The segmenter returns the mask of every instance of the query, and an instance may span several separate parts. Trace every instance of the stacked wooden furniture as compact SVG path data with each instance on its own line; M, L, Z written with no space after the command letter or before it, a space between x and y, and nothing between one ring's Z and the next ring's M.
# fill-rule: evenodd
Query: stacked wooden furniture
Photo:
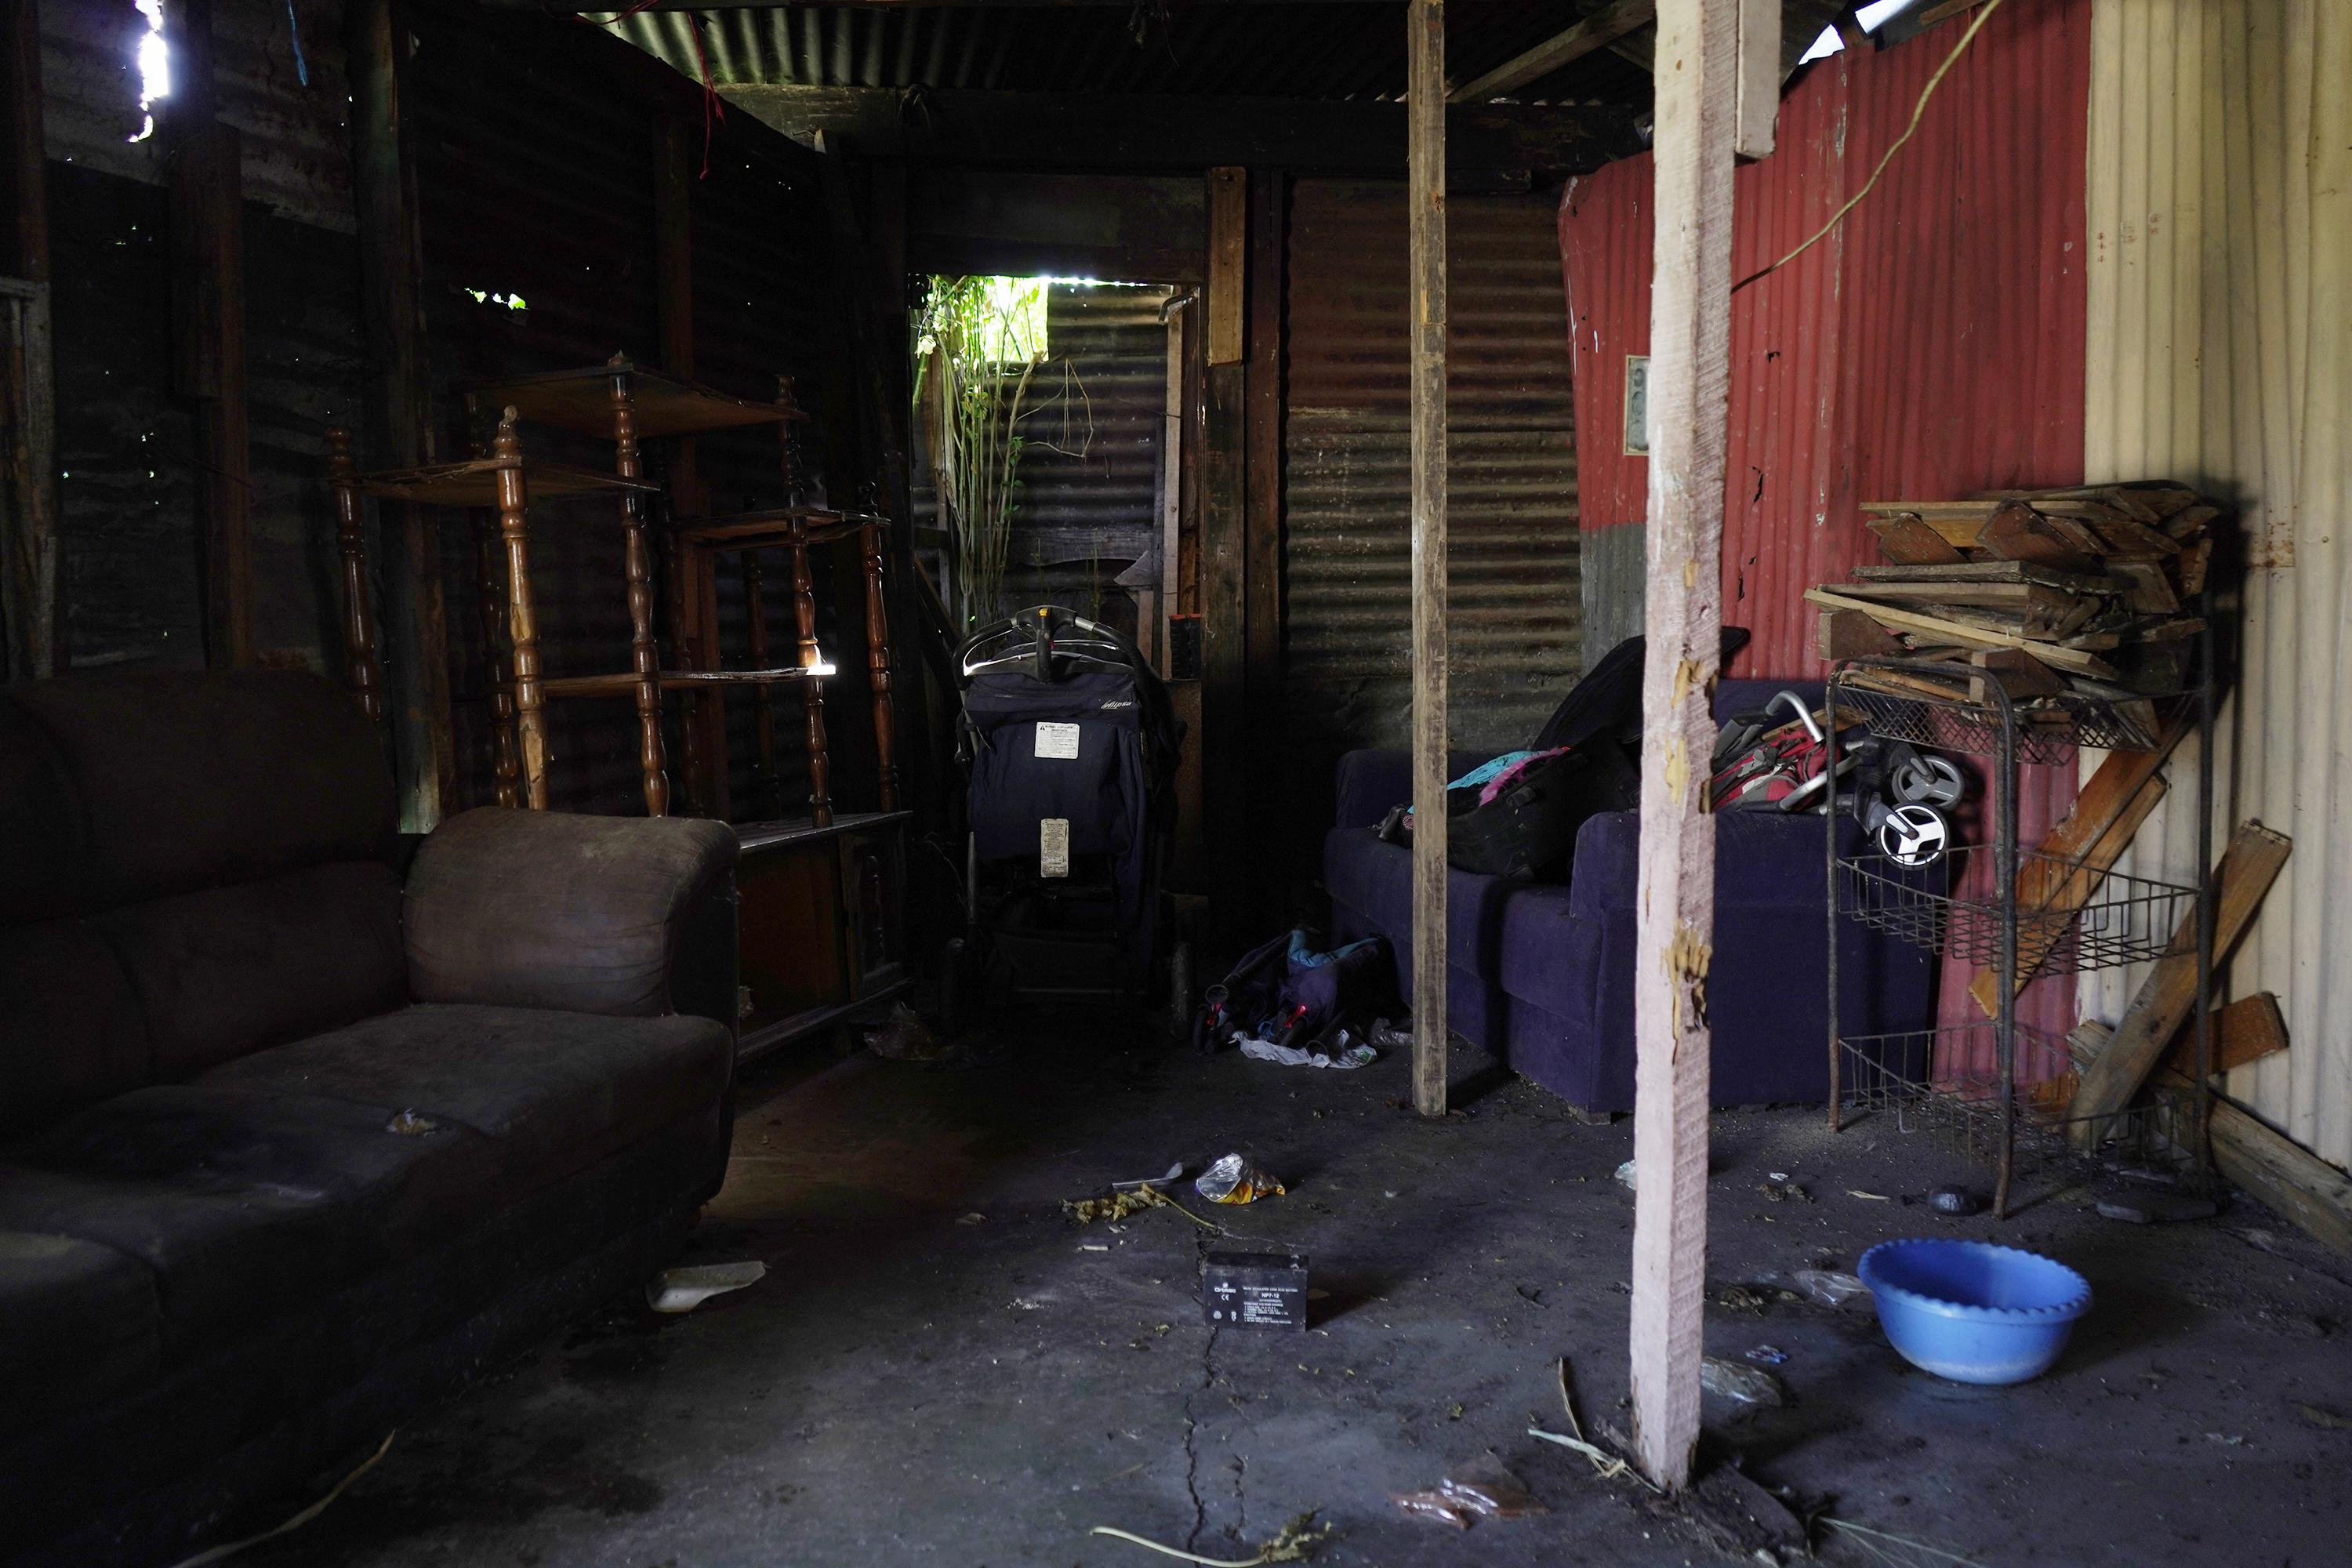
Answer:
M1820 652L1826 658L1902 656L1949 668L1924 673L1883 670L1856 674L1859 683L1898 694L1981 700L1987 681L1999 681L2027 724L2075 724L2090 700L2109 707L2126 731L2116 743L2147 745L2155 740L2154 699L2188 688L2203 620L2194 613L2213 545L2207 530L2220 510L2181 485L2152 483L2012 493L1958 501L1891 501L1867 504L1886 564L1856 568L1850 582L1824 584L1806 595L1822 608Z

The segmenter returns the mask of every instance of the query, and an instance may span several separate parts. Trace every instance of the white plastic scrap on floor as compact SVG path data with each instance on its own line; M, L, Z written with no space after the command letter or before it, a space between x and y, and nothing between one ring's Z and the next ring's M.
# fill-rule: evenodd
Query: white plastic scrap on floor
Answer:
M1309 1050L1253 1037L1239 1037L1237 1043L1244 1056L1281 1065L1344 1069L1360 1068L1377 1059L1380 1053L1369 1043L1349 1043L1351 1037L1343 1029L1334 1043L1341 1047L1334 1053Z
M741 1262L683 1267L665 1270L649 1282L646 1292L649 1308L660 1313L688 1313L712 1297L744 1289L763 1278L767 1268L762 1261L753 1260Z

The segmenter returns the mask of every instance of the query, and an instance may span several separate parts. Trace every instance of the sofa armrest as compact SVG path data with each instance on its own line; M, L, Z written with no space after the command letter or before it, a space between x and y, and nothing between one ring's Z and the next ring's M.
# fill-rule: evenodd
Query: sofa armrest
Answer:
M1376 748L1350 751L1343 755L1337 769L1335 828L1378 826L1392 808L1410 803L1412 792L1412 752L1402 748ZM1458 750L1448 752L1447 778L1457 778L1488 760L1488 753Z
M736 930L733 869L740 850L736 832L725 824L698 819L640 819L480 807L443 823L419 849L405 886L405 928L410 994L415 1001L538 1007L617 1016L697 1015L735 1027Z

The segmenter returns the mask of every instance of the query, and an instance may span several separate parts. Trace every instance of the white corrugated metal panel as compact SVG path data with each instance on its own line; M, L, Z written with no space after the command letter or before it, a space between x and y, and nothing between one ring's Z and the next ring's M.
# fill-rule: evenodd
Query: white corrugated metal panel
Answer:
M2294 854L2229 972L2231 995L2275 991L2289 1026L2291 1050L2232 1074L2231 1092L2330 1161L2352 1162L2352 963L2343 960L2343 903L2352 886L2352 553L2343 535L2352 518L2352 7L2338 0L2099 0L2095 10L2088 178L2089 310L2085 461L2089 479L2177 476L2238 507L2249 561L2242 614L2242 670L2217 741L2216 854L2233 823L2256 817L2294 838ZM2131 869L2190 880L2195 873L2194 742L2172 766L2173 795L2140 836ZM2096 975L2084 987L2086 1012L2117 1017L2141 977L2134 972Z

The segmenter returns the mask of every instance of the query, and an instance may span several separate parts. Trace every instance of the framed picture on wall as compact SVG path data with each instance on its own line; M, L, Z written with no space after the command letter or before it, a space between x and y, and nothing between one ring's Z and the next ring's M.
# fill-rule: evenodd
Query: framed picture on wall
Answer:
M1625 362L1623 437L1623 449L1626 455L1647 456L1650 448L1647 424L1647 378L1650 358L1646 355L1627 355Z

